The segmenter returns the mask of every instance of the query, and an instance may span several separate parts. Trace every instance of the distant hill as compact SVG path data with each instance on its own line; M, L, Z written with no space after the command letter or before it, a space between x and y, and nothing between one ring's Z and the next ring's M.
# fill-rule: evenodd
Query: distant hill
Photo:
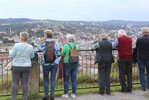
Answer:
M143 25L149 25L149 21L131 21L117 20L111 20L107 21L102 21L102 23L113 24L117 25L124 24L130 24Z
M116 20L102 21L67 21L53 20L47 20L49 19L41 20L39 18L39 20L24 18L9 18L7 19L0 19L0 24L5 24L20 23L34 22L38 21L41 22L45 22L43 21L47 22L48 21L50 23L57 24L57 22L64 23L73 24L71 23L75 24L79 24L81 22L87 22L88 24L93 22L98 23L108 24L119 25L129 24L144 25L149 25L149 21L130 21L120 20Z
M15 23L19 23L32 22L36 20L24 18L9 18L7 19L0 19L0 24L6 24L10 23L9 24Z

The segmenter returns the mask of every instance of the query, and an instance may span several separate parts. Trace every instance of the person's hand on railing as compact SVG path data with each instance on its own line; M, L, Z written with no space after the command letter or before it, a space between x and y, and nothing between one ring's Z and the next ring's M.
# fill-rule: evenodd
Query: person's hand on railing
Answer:
M89 50L94 51L97 49L92 48Z

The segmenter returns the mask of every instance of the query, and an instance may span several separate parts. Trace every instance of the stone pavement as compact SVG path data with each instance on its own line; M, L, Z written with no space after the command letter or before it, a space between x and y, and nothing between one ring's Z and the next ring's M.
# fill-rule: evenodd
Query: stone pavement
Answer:
M131 93L127 93L113 92L112 93L110 96L106 95L100 96L102 95L96 94L88 94L79 96L78 95L76 99L73 99L70 97L67 99L66 100L149 100L147 99L142 95L149 94L149 90L145 91L139 90L135 90ZM66 99L63 99L60 97L54 99L57 100L64 100Z

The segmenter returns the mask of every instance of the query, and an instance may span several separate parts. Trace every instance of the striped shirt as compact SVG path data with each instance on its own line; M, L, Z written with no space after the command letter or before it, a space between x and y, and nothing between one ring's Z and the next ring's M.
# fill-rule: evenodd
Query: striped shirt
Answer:
M60 49L59 45L55 40L55 45L54 46L55 50L56 58L54 62L54 63L51 64L58 64L59 60L58 62L58 58L60 54ZM39 50L43 52L44 54L45 52L45 48L46 46L45 41L43 42L39 45ZM47 66L49 66L49 63L45 63L44 56L45 55L42 55L41 60L42 65ZM49 38L45 40L49 42L53 40Z

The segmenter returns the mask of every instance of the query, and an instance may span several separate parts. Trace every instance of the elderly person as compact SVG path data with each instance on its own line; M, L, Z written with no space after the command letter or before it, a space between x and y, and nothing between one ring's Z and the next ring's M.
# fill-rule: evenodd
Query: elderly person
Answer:
M64 95L63 93L62 98L68 98L69 82L69 78L71 75L72 88L72 92L71 97L74 98L76 97L76 91L77 81L76 81L78 66L78 62L74 63L70 63L70 52L71 48L74 48L79 49L79 47L75 42L75 35L71 34L67 34L69 35L66 35L66 40L67 38L68 43L63 46L61 53L62 56L64 56Z
M43 70L44 87L44 98L43 96L42 100L49 100L49 73L51 73L50 76L51 85L50 89L51 87L50 92L51 92L50 95L50 100L54 100L54 95L56 84L56 75L58 67L58 58L60 54L60 48L58 43L52 39L53 34L51 30L47 29L49 30L45 30L44 33L44 39L40 45L39 46L39 50L43 52L45 54L42 56L42 60L41 62ZM53 59L53 62L49 62L48 63L47 58L52 57L51 55L55 55L55 59ZM52 42L52 47L54 48L50 49L52 48L48 46L51 45ZM46 50L47 51L49 52L47 56Z
M145 68L147 73L147 79L148 77L147 82L147 87L149 90L149 28L147 27L143 27L142 30L142 37L138 38L136 43L137 55L137 59L139 70L139 75L140 79L141 87L143 91L146 91L146 87L145 83L146 85L145 78Z
M95 63L98 63L98 71L99 81L100 79L99 83L100 91L99 93L102 95L104 95L104 94L106 90L106 94L109 95L110 95L110 77L111 65L114 61L114 59L112 53L112 43L107 39L108 37L109 36L105 33L104 33L100 34L100 36L101 40L99 42L98 40L98 45L97 47L97 43L96 41L95 51L96 49L96 54Z
M19 81L21 80L22 86L22 91L23 93L22 100L29 100L27 99L28 95L28 89L29 75L29 71L32 65L31 64L31 58L35 57L34 56L34 51L33 47L29 44L28 45L27 39L28 41L29 36L27 32L20 32L20 37L21 41L20 42L15 44L12 49L12 50L9 55L9 56L12 60L12 91L11 96L12 94L12 99L10 100L16 100L17 93L19 85Z
M126 32L123 30L119 30L118 33L118 39L116 39L113 45L113 48L117 48L118 50L118 54L119 58L118 60L119 72L119 76L121 88L120 92L126 93L124 92L130 92L131 94L132 90L132 56L133 58L132 53L132 40L131 38L127 36ZM127 81L127 86L126 83L126 79Z

